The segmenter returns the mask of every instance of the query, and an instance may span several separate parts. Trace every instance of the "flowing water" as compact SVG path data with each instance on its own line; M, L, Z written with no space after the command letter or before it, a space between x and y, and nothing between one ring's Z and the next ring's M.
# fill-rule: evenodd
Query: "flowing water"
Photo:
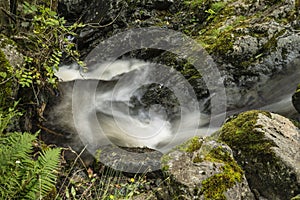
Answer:
M245 103L245 107L212 116L203 113L204 104L207 100L199 103L189 83L177 71L160 67L154 64L132 59L129 60L119 60L112 63L102 63L89 68L89 72L85 72L76 65L62 66L56 74L62 82L61 86L63 97L60 103L53 108L50 114L56 122L59 115L59 125L73 132L77 132L84 144L88 144L89 151L94 152L101 146L111 144L127 147L149 147L164 153L168 151L176 145L195 135L208 136L221 127L209 125L215 120L222 120L226 116L250 109L262 109L286 115L296 113L291 103L291 97L296 87L299 77L300 70L292 65L291 70L272 78L268 82L257 84L249 93L255 93L252 103ZM145 103L145 97L149 88L154 91L149 93L150 103ZM169 98L162 96L159 91L164 91L170 92ZM159 98L163 103L154 101ZM150 95L156 93L161 95L155 96ZM156 84L151 89L151 84Z

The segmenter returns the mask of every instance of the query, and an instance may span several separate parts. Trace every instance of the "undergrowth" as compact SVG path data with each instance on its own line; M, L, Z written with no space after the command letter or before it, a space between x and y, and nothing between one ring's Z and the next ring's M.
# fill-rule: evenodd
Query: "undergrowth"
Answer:
M40 151L36 152L33 148L38 145L37 137L38 133L33 134L25 132L24 133L16 132L4 132L10 123L11 119L22 114L13 108L9 108L8 110L0 110L0 157L1 155L0 164L0 199L42 199L51 193L55 187L57 172L59 166L60 150L59 148L52 149L47 147ZM34 151L37 155L33 155Z

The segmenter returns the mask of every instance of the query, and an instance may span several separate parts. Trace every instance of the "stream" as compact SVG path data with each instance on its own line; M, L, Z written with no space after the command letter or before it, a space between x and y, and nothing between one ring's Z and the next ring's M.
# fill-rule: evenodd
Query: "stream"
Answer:
M62 66L56 75L61 81L61 88L63 96L62 101L53 108L51 115L60 117L60 124L78 133L83 144L88 144L87 149L93 153L102 146L113 144L124 147L147 147L165 153L177 145L196 135L207 136L218 130L221 126L211 126L215 120L223 120L224 116L229 116L250 109L260 109L275 112L287 116L295 116L296 112L291 103L291 98L299 78L298 64L293 64L290 69L281 74L272 77L264 84L258 83L248 94L242 107L212 116L204 112L204 101L199 103L196 98L191 85L175 70L160 67L155 64L134 59L120 60L109 63L103 63L90 67L86 73L76 65ZM160 98L161 93L169 93L167 97ZM152 90L147 97L149 102L145 101L145 95ZM151 97L155 92L159 94ZM229 94L226 98L231 98Z

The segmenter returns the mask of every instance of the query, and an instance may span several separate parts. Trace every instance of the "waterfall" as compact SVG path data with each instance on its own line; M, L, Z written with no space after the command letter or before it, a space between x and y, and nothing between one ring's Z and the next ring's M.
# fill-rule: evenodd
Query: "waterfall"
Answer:
M80 139L86 144L89 144L89 150L93 152L101 146L112 143L124 147L147 147L158 150L162 152L166 152L187 139L196 135L209 135L214 131L204 127L208 125L209 121L209 116L205 114L201 114L199 110L201 109L192 88L180 73L175 70L139 60L132 59L128 60L118 60L114 62L101 63L88 68L87 72L76 65L62 66L56 74L61 81L60 86L63 97L60 103L53 108L50 115L55 116L60 116L60 126L76 132L80 135ZM152 83L155 85L154 89L160 90L162 87L174 94L173 103L166 99L164 100L168 107L157 102L151 102L148 106L142 101L143 97Z
M216 119L220 116L210 116L201 112L204 104L198 102L189 83L175 70L159 67L152 63L133 59L102 63L91 66L86 72L75 64L61 67L56 75L61 81L60 85L63 97L60 103L54 107L50 113L56 121L58 115L60 126L78 133L84 144L88 144L90 152L94 152L102 145L114 144L125 147L148 147L164 153L189 138L196 135L206 136L211 134L221 127L209 127L210 120ZM299 79L298 69L297 73L288 72L282 76L278 76L263 84L258 84L253 89L258 96L252 97L256 100L243 108L227 111L229 115L248 109L262 109L285 114L294 112L291 102L291 96ZM167 89L173 93L174 98L166 99L163 104L154 101L147 106L143 101L143 97L152 84L156 84L153 90Z

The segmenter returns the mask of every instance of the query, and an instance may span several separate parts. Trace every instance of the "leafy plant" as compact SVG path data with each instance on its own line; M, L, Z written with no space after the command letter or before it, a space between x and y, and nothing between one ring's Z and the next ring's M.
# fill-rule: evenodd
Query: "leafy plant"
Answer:
M187 5L190 5L192 9L193 8L201 8L199 7L203 6L204 0L187 0L183 2Z
M1 137L0 140L0 153L1 157L0 166L0 193L1 199L41 199L46 196L53 190L56 182L56 171L58 170L58 166L60 154L60 148L48 149L40 153L38 158L35 162L30 156L33 152L33 142L35 141L37 134L33 135L29 133L23 133L14 132Z
M41 199L49 194L54 188L56 181L58 166L60 155L60 148L48 149L38 153L39 155L36 160L31 156L34 152L34 145L38 133L35 134L14 132L12 133L4 133L12 118L13 118L22 114L14 109L16 108L10 108L7 110L0 110L0 157L1 155L0 164L0 199Z
M76 36L75 29L85 26L82 24L74 23L73 25L67 26L66 21L63 17L59 17L55 11L44 5L36 5L25 2L21 13L19 14L22 16L18 30L18 34L15 38L22 50L25 56L24 65L16 71L17 77L22 87L28 87L32 85L44 85L46 82L56 86L57 79L54 74L58 67L63 56L71 58L83 67L84 63L79 60L79 54L75 48L75 44L73 43L71 38Z

